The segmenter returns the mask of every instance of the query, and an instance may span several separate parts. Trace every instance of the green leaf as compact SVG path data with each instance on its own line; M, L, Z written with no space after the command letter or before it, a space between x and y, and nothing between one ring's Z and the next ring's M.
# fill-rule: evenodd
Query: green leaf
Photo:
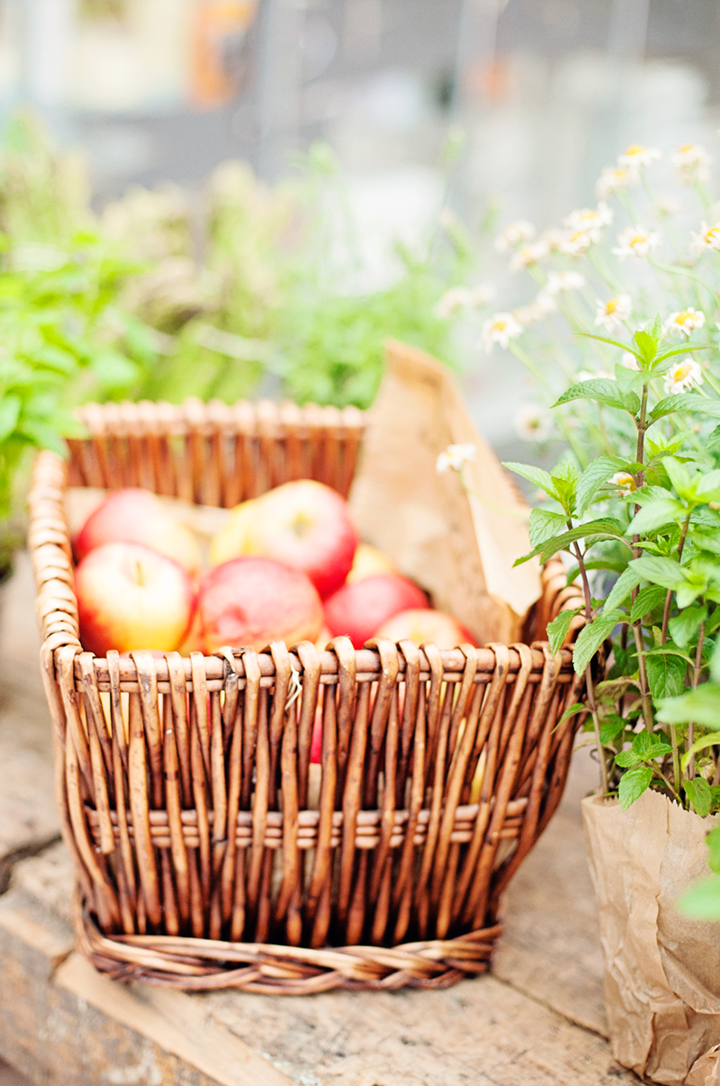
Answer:
M714 874L696 883L680 896L676 903L677 909L686 916L697 920L714 921L720 920L720 874Z
M675 590L686 581L679 563L671 559L655 555L643 555L629 563L640 575L644 579L663 586L668 589Z
M624 617L620 611L614 611L607 615L604 613L582 629L575 644L573 655L573 664L576 674L582 674L600 646L618 622Z
M672 640L681 648L685 648L695 637L699 631L700 623L707 618L707 607L687 607L677 615L669 620L668 629Z
M634 333L633 338L643 361L646 363L646 369L656 356L658 339L645 331L641 330Z
M547 625L547 633L550 646L550 650L553 655L557 652L562 645L568 633L573 620L577 614L581 613L582 608L573 610L565 610L560 612L556 618Z
M651 412L649 418L649 425L667 415L679 411L692 410L715 417L720 417L720 400L712 399L700 395L696 393L678 393L662 399Z
M648 654L646 661L647 674L650 691L654 699L679 696L683 692L686 669L684 661L673 655L663 653L655 655Z
M533 509L530 514L528 531L531 545L535 547L543 543L549 538L566 528L566 519L562 514L540 509Z
M704 817L710 813L712 802L712 796L709 784L704 778L699 776L683 782L683 788L689 800L697 814Z
M654 531L664 526L685 518L687 511L685 507L680 501L671 497L655 499L642 507L634 517L627 529L627 534L630 536L635 534L639 535Z
M701 549L716 555L720 555L720 536L716 533L707 533L698 529L694 529L691 537L693 545Z
M666 723L672 724L693 721L704 727L720 730L720 683L708 682L689 692L679 697L671 697L663 699L659 705L657 713L659 719Z
M599 456L594 459L585 469L580 477L577 488L577 516L582 516L600 487L604 483L613 475L624 467L624 462L621 457Z
M587 705L580 703L575 703L567 708L556 725L556 729L569 718L581 712L587 712Z
M643 762L645 760L632 750L621 750L616 756L616 764L622 768L626 768L637 765Z
M681 765L684 772L694 754L720 743L720 734L711 732L702 736L696 740L682 758Z
M609 611L620 607L631 593L633 589L639 585L641 578L639 574L631 567L627 567L616 581L604 603L604 608Z
M16 426L22 405L20 397L13 395L4 395L0 400L0 441L3 441L12 433Z
M650 761L663 756L672 752L672 747L662 736L655 733L651 734L645 728L633 738L632 747L632 751L643 761Z
M545 562L556 553L569 547L570 543L584 538L589 539L614 538L626 543L623 537L624 530L619 521L607 518L587 522L554 538L535 550L535 554L539 552L541 561Z
M584 332L578 332L576 334L615 346L634 355L638 360L641 357L638 351L634 348L632 343L626 343L609 337L601 336L596 334Z
M525 478L547 494L553 499L557 500L557 494L550 474L546 471L538 467L531 465L527 465L515 462L503 462L503 466L507 469Z
M600 727L600 740L603 746L612 742L617 736L623 732L626 725L625 719L614 713L613 716L605 720Z
M623 775L620 781L618 792L620 805L623 810L627 809L646 791L650 784L654 773L650 767L636 766Z
M631 622L635 622L647 615L656 607L666 599L667 590L660 586L650 585L642 589L638 594L631 608L629 617Z
M607 378L598 378L581 382L572 386L555 402L554 407L579 399L590 399L607 406L627 411L634 415L639 411L641 400L635 392L622 392L615 380Z

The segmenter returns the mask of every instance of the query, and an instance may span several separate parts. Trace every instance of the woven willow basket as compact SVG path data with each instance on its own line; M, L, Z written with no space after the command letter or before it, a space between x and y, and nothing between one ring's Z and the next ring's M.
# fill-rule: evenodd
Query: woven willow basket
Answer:
M320 653L309 642L260 654L240 648L209 655L169 653L160 661L147 652L97 659L80 645L65 498L66 486L138 486L200 502L229 506L292 478L313 476L348 494L365 421L358 410L243 403L233 407L192 404L180 408L146 404L86 408L87 440L73 440L69 465L50 452L38 455L31 496L30 543L37 585L44 677L56 735L57 786L66 842L74 855L79 881L78 927L81 948L96 967L113 975L190 989L229 987L276 993L309 993L335 988L442 987L487 968L498 935L498 896L547 824L561 797L579 716L557 723L579 692L567 647L553 659L545 642L447 650L380 639L358 652L341 636ZM543 594L528 624L528 642L560 608L579 605L560 564L543 570ZM317 806L309 802L311 732L318 705L323 717L322 775Z

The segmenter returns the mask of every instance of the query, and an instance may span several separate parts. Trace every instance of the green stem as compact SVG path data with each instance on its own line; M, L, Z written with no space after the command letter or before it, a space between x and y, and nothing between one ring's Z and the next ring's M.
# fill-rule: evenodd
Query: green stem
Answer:
M705 624L703 619L700 624L699 634L692 680L692 690L696 690L700 680L702 665L702 654L705 631ZM687 749L690 750L694 740L694 722L690 721L688 725L687 745ZM687 770L688 779L692 779L695 774L694 754L689 760Z
M661 638L661 645L665 646L667 639L668 626L672 597L672 590L668 590L666 597L663 614ZM678 546L678 562L681 559L688 530L691 512L689 510L681 533L681 537Z
M604 749L601 741L599 720L595 695L595 687L589 663L585 671L585 677L588 702L593 722L600 775L600 783L603 795L608 792L608 781L607 768ZM577 541L573 544L582 582L585 606L585 616L587 621L591 622L593 618L591 593L583 554ZM572 521L569 517L567 525L572 526Z

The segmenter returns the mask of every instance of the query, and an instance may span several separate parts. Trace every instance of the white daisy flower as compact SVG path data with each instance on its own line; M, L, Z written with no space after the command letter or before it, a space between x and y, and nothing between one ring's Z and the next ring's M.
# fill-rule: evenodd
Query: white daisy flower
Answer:
M624 368L637 371L641 371L641 368L637 358L629 351L624 351L619 362Z
M586 284L585 278L582 274L572 271L560 271L551 270L548 275L548 279L543 291L553 297L565 291L582 289Z
M517 434L524 440L541 441L548 437L552 430L552 422L549 412L539 404L525 404L518 408L515 414L514 421Z
M629 494L634 492L637 488L634 477L630 473L624 472L618 472L611 477L610 482L616 485L622 494Z
M587 208L574 210L563 222L576 231L585 231L597 229L612 222L614 217L614 212L602 200L596 208Z
M617 190L626 188L638 181L637 169L623 166L611 166L603 169L602 173L596 184L595 191L599 199L605 199L613 195Z
M692 306L687 309L670 315L663 324L663 329L664 333L675 332L682 335L689 336L693 331L702 327L705 322L705 316L703 312L695 310Z
M588 250L592 244L599 242L601 234L599 227L589 228L590 229L575 230L568 233L559 241L557 247L559 251L566 255L573 256L579 256Z
M500 312L485 322L483 326L480 345L484 346L486 352L490 353L495 343L499 343L504 350L508 348L510 339L518 336L523 332L523 327L512 313L506 312Z
M720 250L720 221L708 227L704 220L701 225L701 230L700 234L692 234L696 247L701 250Z
M495 247L498 252L503 252L517 245L524 243L533 239L536 233L535 228L531 223L525 220L518 220L508 225L498 237L495 242Z
M670 394L677 394L688 390L703 383L703 377L700 365L689 356L683 360L674 364L667 373L665 379L665 391Z
M495 289L488 283L471 288L460 286L452 287L442 295L433 310L435 316L441 319L448 319L464 308L479 308L488 303L494 295Z
M536 263L542 259L548 254L549 248L546 242L542 240L538 240L523 245L514 252L510 260L509 268L513 271L524 269Z
M437 473L443 473L450 469L460 472L465 462L474 462L476 454L476 446L473 444L451 444L438 455L436 462L436 469Z
M710 157L705 148L698 144L687 143L680 146L671 159L672 164L678 170L678 180L682 183L691 183L695 180L706 180L709 174Z
M596 298L598 308L594 323L597 327L601 326L610 332L618 332L622 330L622 323L628 319L632 311L632 303L629 295L625 294L608 299L605 303Z
M644 147L643 145L637 144L633 144L628 147L624 153L618 156L618 162L620 166L629 167L631 169L650 165L652 161L660 159L662 155L658 149Z
M647 258L650 252L660 244L660 235L653 230L646 231L643 227L635 225L627 228L617 237L619 245L611 250L621 261L629 256L635 258Z

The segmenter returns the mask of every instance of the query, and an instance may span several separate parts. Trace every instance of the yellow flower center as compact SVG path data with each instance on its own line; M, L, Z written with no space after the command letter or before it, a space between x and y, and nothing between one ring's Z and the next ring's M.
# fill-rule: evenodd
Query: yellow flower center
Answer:
M626 152L626 156L636 156L644 153L645 149L643 145L634 144L629 146Z
M679 149L680 153L687 153L693 151L696 145L689 143L681 145Z
M692 321L694 316L693 314L688 311L681 311L675 319L675 323L679 325L683 325L687 321Z
M497 332L501 332L505 330L507 326L507 322L503 320L499 320L494 322L492 326L492 330Z
M605 310L606 315L611 315L618 309L619 303L618 299L612 298L607 302Z
M691 362L686 362L678 365L674 371L673 379L674 383L678 383L686 379L690 373L691 369Z
M647 242L647 236L640 234L635 234L631 239L629 243L631 247L635 247L637 245L641 245Z

